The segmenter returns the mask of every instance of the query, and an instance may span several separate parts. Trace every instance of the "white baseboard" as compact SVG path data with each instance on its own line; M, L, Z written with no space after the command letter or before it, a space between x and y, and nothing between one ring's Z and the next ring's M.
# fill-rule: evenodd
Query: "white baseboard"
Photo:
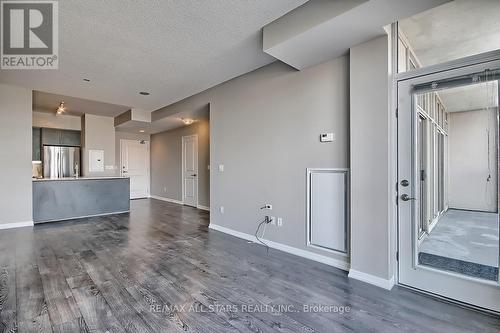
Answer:
M154 195L150 195L150 198L167 202L171 203L178 204L182 205L184 203L181 201L164 197Z
M28 221L26 222L8 223L4 224L0 224L0 230L7 229L17 228L26 227L32 227L34 226L34 222L32 221Z
M300 249L265 239L263 240L269 247L301 257L315 261L347 271L349 270L349 263L322 255ZM225 233L242 239L260 244L257 240L254 235L252 235L240 232L224 227L217 225L211 223L208 228Z
M206 206L200 205L198 205L197 208L201 210L210 211L210 208Z
M155 195L150 195L149 197L153 199L159 200L171 203L182 205L184 204L183 202L175 199L168 198ZM200 205L199 204L196 208L201 210L210 211L210 208L206 206Z
M350 269L349 272L348 277L351 278L367 283L374 285L387 290L391 290L395 284L395 279L393 275L390 279L385 279L369 274L352 269Z

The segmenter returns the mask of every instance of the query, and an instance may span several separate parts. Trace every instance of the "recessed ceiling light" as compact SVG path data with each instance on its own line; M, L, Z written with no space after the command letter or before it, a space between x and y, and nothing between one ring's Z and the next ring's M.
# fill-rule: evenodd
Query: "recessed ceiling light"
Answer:
M88 82L90 82L90 79L86 78L84 78L83 81Z
M145 130L139 130L140 133L145 133Z
M148 92L143 91L139 92L140 95L147 96L151 94Z

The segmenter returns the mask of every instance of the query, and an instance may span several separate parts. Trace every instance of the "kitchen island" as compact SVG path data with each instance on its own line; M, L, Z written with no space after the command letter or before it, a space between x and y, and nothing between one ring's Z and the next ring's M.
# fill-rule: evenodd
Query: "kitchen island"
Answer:
M96 216L125 213L130 211L130 185L129 178L119 177L82 177L78 178L38 179L33 179L33 217L34 223L40 223Z

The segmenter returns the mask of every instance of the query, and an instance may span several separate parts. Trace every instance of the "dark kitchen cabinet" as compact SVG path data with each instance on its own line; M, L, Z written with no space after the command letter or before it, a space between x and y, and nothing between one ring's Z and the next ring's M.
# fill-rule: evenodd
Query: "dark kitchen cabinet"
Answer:
M42 134L41 136L43 145L59 145L60 143L60 130L56 129L46 128L42 128L41 130Z
M46 128L41 128L41 135L42 145L70 146L81 146L81 131L69 130L65 130Z
M68 146L80 146L81 144L81 131L65 130L61 132L61 137L60 139L61 145Z
M32 132L32 160L35 161L40 161L41 159L41 128L33 127Z

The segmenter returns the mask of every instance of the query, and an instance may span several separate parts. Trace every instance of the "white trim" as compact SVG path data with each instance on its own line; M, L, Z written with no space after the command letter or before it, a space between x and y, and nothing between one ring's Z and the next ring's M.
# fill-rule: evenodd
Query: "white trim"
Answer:
M306 238L307 246L322 251L336 254L347 257L349 256L350 246L350 192L349 188L350 184L350 176L348 168L306 168ZM341 173L345 175L345 219L344 223L345 233L345 251L329 248L314 244L311 241L311 206L310 208L311 200L311 175L317 172L326 172Z
M183 205L183 202L175 199L168 198L155 195L150 195L149 197L153 199L159 200L167 202L176 204Z
M197 208L201 210L210 211L210 207L205 206L201 205L198 205Z
M341 270L348 271L350 267L349 263L322 255L311 252L286 245L268 240L264 239L262 240L271 248L275 249L294 255L308 259L318 262L341 269ZM254 235L247 234L224 227L210 223L209 228L227 234L249 241L259 244L257 240Z
M196 138L196 152L197 158L196 156L197 170L197 177L196 181L197 185L196 194L196 209L199 205L199 151L199 139L198 134L194 134L190 135L184 136L181 137L182 143L181 161L182 171L181 175L182 195L182 200L184 199L185 195L185 184L184 173L185 167L184 163L185 159L184 152L185 154L185 142L187 138Z
M22 222L10 223L0 224L0 230L7 229L17 228L26 227L32 227L34 226L34 222L32 221L25 221L27 222Z
M388 258L389 269L392 269L395 275L395 281L398 281L399 268L397 259L398 253L398 242L399 240L397 231L398 229L398 209L397 202L391 199L399 197L398 188L393 185L398 184L397 165L398 161L397 140L398 135L397 126L398 99L397 92L397 82L394 78L398 71L398 41L399 39L397 23L391 23L390 48L390 56L391 60L390 69L391 80L389 82L388 92L389 108L389 140L388 144L389 154L388 186L390 195L389 205L388 209L389 215L389 224L386 230L389 236Z
M150 198L175 204L184 205L183 202L175 199L168 198L155 195L150 195L149 198ZM196 206L198 207L193 207L201 210L210 211L210 208L206 206L200 205ZM187 206L190 207L192 206Z
M387 290L391 290L395 284L395 277L393 276L389 279L385 279L369 274L352 269L350 269L349 272L348 277L357 280L374 285Z

